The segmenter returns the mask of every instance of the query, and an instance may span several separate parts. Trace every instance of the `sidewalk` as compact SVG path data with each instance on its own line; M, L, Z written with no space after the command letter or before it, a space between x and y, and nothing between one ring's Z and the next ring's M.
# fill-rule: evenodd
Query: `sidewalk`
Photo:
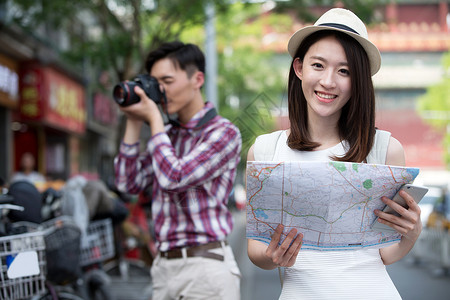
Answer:
M264 270L257 267L252 263L248 257L247 252L246 225L246 211L233 211L234 227L232 232L228 239L229 242L232 248L237 262L242 275L241 280L241 300L267 300L278 299L281 291L280 281L277 269L273 270Z
M245 211L233 211L234 227L232 232L228 238L228 241L233 250L234 254L242 275L241 282L241 299L254 299L255 293L253 289L256 285L255 276L262 280L267 280L269 289L274 291L269 291L269 293L279 294L279 283L278 274L273 272L265 271L260 270L251 263L247 255L247 245L245 235L246 216ZM149 277L142 274L142 269L141 272L131 272L128 279L121 278L120 276L112 276L112 290L116 300L149 300L147 295L151 294L151 285ZM263 289L263 294L268 292Z
M133 276L126 280L123 279L118 276L113 276L111 286L115 300L150 300L147 295L151 294L151 284L148 279L142 276Z
M111 300L151 300L152 288L150 274L150 269L142 265L134 264L130 264L127 268L123 268L124 274L128 274L128 276L120 276L117 268L114 269L117 274L111 275L111 287L112 293L115 298Z

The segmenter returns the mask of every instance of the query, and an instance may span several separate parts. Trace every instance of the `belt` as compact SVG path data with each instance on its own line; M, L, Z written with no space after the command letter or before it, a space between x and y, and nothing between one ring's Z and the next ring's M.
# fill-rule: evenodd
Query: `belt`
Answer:
M224 242L218 241L209 243L190 247L173 249L165 252L160 252L160 256L167 259L176 259L183 258L183 251L184 249L187 257L201 257L224 261L224 256L219 254L214 253L207 251L213 249L220 248L224 245L229 245L225 240Z

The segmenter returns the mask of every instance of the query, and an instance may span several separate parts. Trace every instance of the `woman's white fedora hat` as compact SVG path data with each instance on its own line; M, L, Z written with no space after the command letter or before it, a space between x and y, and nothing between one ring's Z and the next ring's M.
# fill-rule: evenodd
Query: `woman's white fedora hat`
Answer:
M381 56L379 50L373 43L369 41L366 26L354 13L349 10L340 8L333 8L325 13L311 26L307 26L295 32L291 37L288 43L288 51L291 56L294 57L299 46L306 37L315 32L323 30L333 30L342 32L347 34L360 43L367 53L370 63L371 76L372 75L376 74L380 68L381 62Z

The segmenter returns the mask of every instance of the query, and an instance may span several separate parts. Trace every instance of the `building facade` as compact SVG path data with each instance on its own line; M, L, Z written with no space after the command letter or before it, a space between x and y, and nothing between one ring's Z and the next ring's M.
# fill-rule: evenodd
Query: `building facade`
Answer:
M92 88L93 81L101 80L89 71L90 70L67 65L60 60L58 50L33 34L28 33L8 21L6 6L0 6L0 25L0 99L0 177L7 182L13 173L20 169L20 159L24 152L31 152L37 161L36 170L45 175L50 180L66 180L72 176L80 174L90 178L100 178L108 180L112 173L112 163L117 141L118 110L107 89Z

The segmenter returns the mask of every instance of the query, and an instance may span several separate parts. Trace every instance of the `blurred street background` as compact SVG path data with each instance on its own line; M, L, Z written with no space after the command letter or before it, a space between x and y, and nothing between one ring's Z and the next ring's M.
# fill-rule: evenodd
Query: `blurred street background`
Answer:
M408 300L418 300L425 299L436 300L449 299L450 291L450 274L443 269L439 263L432 263L428 260L421 262L416 261L410 253L408 256L393 265L387 266L387 270L403 299ZM236 225L230 240L232 246L243 276L241 284L241 295L243 300L269 300L278 299L281 291L281 287L278 270L263 270L253 265L248 258L246 250L245 229L245 212L237 212L234 214ZM372 278L373 284L377 286L377 278ZM361 299L365 299L362 295Z
M404 299L449 299L450 291L450 171L450 0L400 0L394 1L334 0L281 0L273 1L253 0L231 1L193 0L129 0L82 0L76 1L54 0L5 0L0 3L0 187L8 188L13 174L20 170L22 158L27 154L34 158L34 170L45 177L35 184L39 191L62 189L70 179L79 177L101 183L113 192L113 159L117 152L124 125L124 118L113 99L112 90L116 84L144 72L146 54L163 42L176 39L197 44L204 50L207 64L205 98L218 108L219 113L237 125L242 133L243 148L234 192L230 200L236 224L230 240L242 272L242 300L276 299L281 291L278 271L263 271L252 265L246 254L244 177L247 151L259 134L289 128L286 97L288 72L291 59L286 50L288 38L298 29L315 21L319 15L332 7L351 8L368 26L369 39L381 50L382 68L373 78L377 103L376 127L389 131L401 142L405 150L407 166L421 168L415 183L429 187L430 191L421 203L424 231L414 250L401 261L387 268ZM123 276L123 265L121 271L111 271L116 294L128 300L147 295L139 289L148 289L145 267L136 266L135 285ZM126 220L126 231L133 234L147 227L145 211L134 211L138 197L120 198L125 202L133 217ZM148 264L149 258L133 253L139 261ZM150 247L148 230L143 239ZM150 133L143 131L142 142L148 138Z

